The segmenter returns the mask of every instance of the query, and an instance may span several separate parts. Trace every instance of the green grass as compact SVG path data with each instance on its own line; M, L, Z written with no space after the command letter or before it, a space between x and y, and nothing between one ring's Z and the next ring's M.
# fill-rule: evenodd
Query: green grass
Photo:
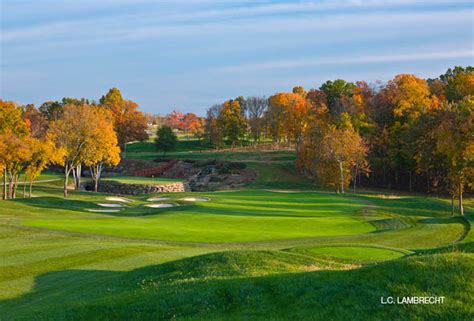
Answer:
M16 206L39 215L22 220L22 225L83 233L100 234L133 238L196 242L224 243L235 242L250 242L299 238L360 234L376 230L370 223L354 218L364 205L360 202L342 197L310 193L302 193L285 197L279 193L260 191L239 191L202 195L206 197L211 197L211 201L192 204L180 201L184 194L174 194L171 202L178 201L182 206L166 209L151 209L144 206L144 202L136 202L127 206L125 210L112 216L92 213L78 213L77 209L99 208L95 203L89 202L78 203L78 201L62 202L60 215L54 215L50 212L48 216L40 215L46 204L38 199L18 201Z
M51 182L38 181L33 190L35 198L0 201L0 320L102 320L430 320L469 320L472 315L474 280L474 233L470 227L474 216L472 207L466 207L466 218L450 217L448 200L418 195L407 195L391 199L381 197L379 192L340 195L317 190L294 170L291 152L203 152L192 150L173 153L178 158L204 159L210 157L244 161L258 173L258 178L241 190L216 192L166 194L172 199L161 202L181 205L173 208L155 209L145 207L147 196L134 196L120 213L91 213L86 209L99 209L109 195L89 192L72 192L69 199L62 199L59 175L46 173L43 177ZM446 303L442 305L382 306L380 296L433 295L446 296ZM156 158L158 153L133 144L128 147L133 157ZM210 202L186 202L180 199L190 194L210 198ZM153 179L130 177L118 177L124 183L146 183Z

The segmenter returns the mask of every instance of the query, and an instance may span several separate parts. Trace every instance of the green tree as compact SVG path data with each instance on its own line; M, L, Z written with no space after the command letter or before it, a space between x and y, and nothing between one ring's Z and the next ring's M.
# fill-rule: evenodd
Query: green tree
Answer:
M158 149L163 151L164 155L168 152L176 149L177 141L177 137L173 131L169 126L163 126L157 130L156 134L157 136L155 140L155 143Z
M352 97L353 91L356 87L355 83L350 82L346 82L346 80L338 79L334 81L327 80L320 88L326 95L329 111L333 114L338 114L337 107L339 100L348 97Z

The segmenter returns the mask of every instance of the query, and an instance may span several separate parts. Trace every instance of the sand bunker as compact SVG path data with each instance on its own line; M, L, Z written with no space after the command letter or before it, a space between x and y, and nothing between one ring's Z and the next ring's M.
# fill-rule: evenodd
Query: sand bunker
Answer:
M153 198L148 198L147 201L152 202L161 201L168 200L171 198L167 197L151 197Z
M381 194L383 195L378 195L379 198L388 199L399 199L402 197L395 195L389 195Z
M132 202L134 201L132 200L120 197L106 197L106 200L111 201L127 203Z
M120 212L120 209L88 209L86 210L90 212L107 213L113 213Z
M180 199L184 201L195 202L203 202L210 201L210 199L208 198L201 198L191 197L188 197Z
M161 204L150 204L144 205L151 208L167 208L176 206L177 205L167 203L163 203Z
M107 203L98 203L97 205L104 207L117 208L118 208L125 206L121 204Z

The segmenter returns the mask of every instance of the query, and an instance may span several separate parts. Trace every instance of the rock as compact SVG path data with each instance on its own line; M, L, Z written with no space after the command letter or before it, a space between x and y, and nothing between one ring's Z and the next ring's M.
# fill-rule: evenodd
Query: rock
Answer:
M188 184L184 182L179 182L168 184L158 185L136 184L125 184L113 181L102 181L99 185L99 192L109 193L113 194L122 195L135 195L157 193L180 192L190 191ZM93 190L93 183L85 183L85 190Z

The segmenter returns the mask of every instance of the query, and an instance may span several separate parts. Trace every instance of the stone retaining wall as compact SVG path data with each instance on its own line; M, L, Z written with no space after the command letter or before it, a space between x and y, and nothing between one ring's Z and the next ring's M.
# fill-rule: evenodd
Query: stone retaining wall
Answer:
M167 184L159 185L135 184L125 184L113 181L103 181L99 183L99 192L123 195L135 195L156 193L179 192L184 192L189 190L187 183L179 182ZM93 183L86 183L84 187L87 190L93 190Z

